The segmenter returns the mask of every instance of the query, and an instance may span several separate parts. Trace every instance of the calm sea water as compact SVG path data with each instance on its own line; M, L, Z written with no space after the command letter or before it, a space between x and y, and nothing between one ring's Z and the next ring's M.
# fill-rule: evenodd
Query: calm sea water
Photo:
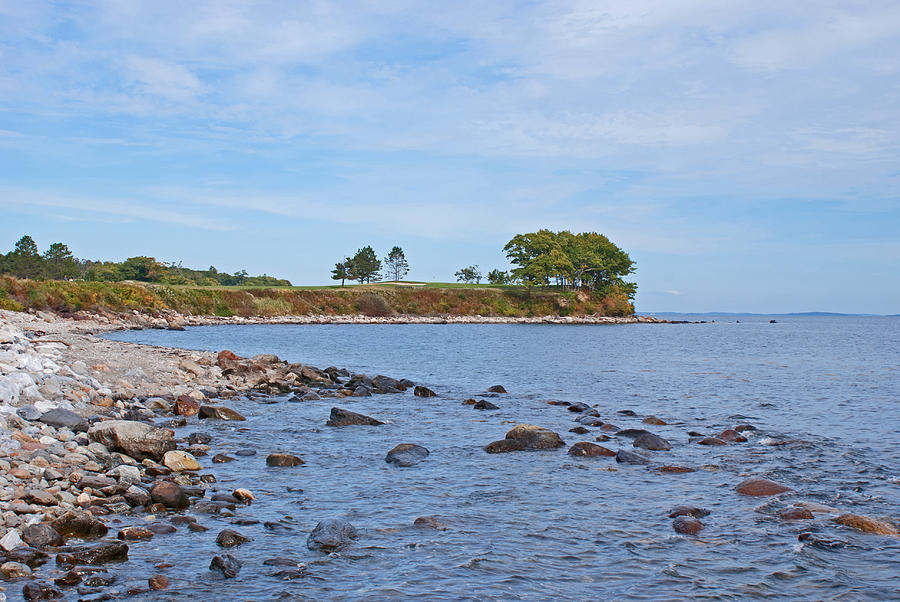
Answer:
M900 318L779 317L777 325L760 316L718 318L711 324L594 326L486 325L227 326L113 333L110 339L214 351L226 348L244 356L270 352L291 361L411 379L435 390L440 396L424 400L407 394L306 402L236 400L230 404L248 418L246 423L190 424L179 435L201 430L213 435L213 453L253 449L259 454L220 466L200 457L224 492L245 486L258 497L255 505L237 510L237 518L261 523L233 525L234 518L196 515L210 530L204 533L179 532L132 546L128 580L146 579L159 561L171 563L169 596L205 599L634 599L763 597L801 599L900 598L900 539L851 532L821 517L813 521L782 522L773 513L795 500L808 500L875 517L900 518ZM602 418L624 428L648 428L672 442L671 452L648 452L655 463L694 466L698 472L667 475L605 458L577 459L561 450L488 455L481 448L521 421L558 431L569 445L601 434L570 434L576 416L548 399L595 404ZM363 532L354 547L330 556L305 549L306 536L319 520L345 517ZM207 572L218 531L229 526L254 539L231 552L244 564L238 579L223 582ZM714 434L741 421L758 427L748 443L711 448L688 443L688 430ZM677 504L695 504L711 510L699 538L675 535L667 514ZM797 491L776 501L738 496L733 487L750 474L769 476ZM432 454L416 467L398 468L384 463L385 452L403 441L425 445ZM332 405L368 414L390 423L380 427L324 427ZM262 564L267 558L288 556L306 565L305 577L289 582L270 575L278 568ZM460 403L498 383L510 393L491 400L502 409L485 413ZM297 468L266 468L265 456L274 450L299 454L307 463ZM425 514L439 517L449 527L444 531L413 529L412 520ZM797 541L803 531L846 544L831 549ZM640 420L651 413L669 425L646 427ZM284 531L268 531L261 521L280 521ZM631 450L631 439L602 443ZM635 419L616 413L626 408L639 414Z

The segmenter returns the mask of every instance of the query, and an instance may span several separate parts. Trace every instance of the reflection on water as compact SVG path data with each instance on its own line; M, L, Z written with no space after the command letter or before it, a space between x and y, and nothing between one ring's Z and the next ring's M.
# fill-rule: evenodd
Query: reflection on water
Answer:
M246 423L190 424L179 435L201 430L213 435L213 454L254 448L259 453L221 466L199 459L218 478L217 489L251 488L258 501L229 518L195 514L210 531L196 534L185 529L132 545L129 579L147 579L158 562L171 562L169 596L206 599L345 598L549 599L771 596L809 599L895 597L900 564L900 539L860 534L832 525L824 515L814 521L784 522L773 515L792 500L808 500L875 517L900 517L900 359L900 320L888 318L778 318L745 317L740 324L589 326L490 325L236 326L114 333L114 339L209 350L229 349L246 356L264 352L322 367L334 365L360 372L410 378L437 391L439 398L416 398L410 394L297 403L242 400L231 404L249 419ZM481 448L521 421L557 430L569 444L602 435L598 428L583 436L570 433L576 415L548 400L581 401L598 408L601 418L622 428L648 428L674 444L669 452L647 452L656 463L697 467L696 473L668 474L603 458L572 458L562 450L488 455ZM343 516L363 532L356 545L331 557L305 549L306 536L320 519ZM254 539L231 552L244 563L238 579L224 582L206 574L218 531L229 526ZM748 474L764 474L798 491L775 501L736 495L733 487ZM677 504L694 504L711 510L699 538L676 536L667 513ZM745 421L759 428L746 443L710 448L689 443L688 431L711 434ZM418 466L401 469L384 463L385 452L403 441L425 445L432 454ZM385 426L330 428L323 425L333 404L387 421ZM500 383L510 392L492 400L501 410L483 413L460 402ZM272 557L288 557L303 565L302 577L289 581L272 575L283 568L262 563ZM273 450L299 454L307 464L294 468L267 468L264 457ZM418 516L438 516L446 531L412 527ZM665 419L666 426L645 426L640 419L649 413ZM613 440L602 445L631 449L631 439ZM817 540L840 540L845 546L814 545ZM813 531L816 537L798 542L802 531ZM280 521L275 531L262 523ZM617 413L630 408L637 418Z

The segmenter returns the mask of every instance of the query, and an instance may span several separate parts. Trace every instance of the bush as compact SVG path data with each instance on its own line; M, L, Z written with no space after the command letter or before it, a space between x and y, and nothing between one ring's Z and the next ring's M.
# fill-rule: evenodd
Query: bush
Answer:
M356 307L360 313L369 317L383 317L392 315L394 312L387 300L381 295L374 293L367 293L360 296L356 302Z

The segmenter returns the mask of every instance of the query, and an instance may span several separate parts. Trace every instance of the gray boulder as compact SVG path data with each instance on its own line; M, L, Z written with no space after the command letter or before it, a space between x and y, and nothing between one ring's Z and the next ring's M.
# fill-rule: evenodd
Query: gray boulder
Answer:
M349 523L339 519L329 519L318 523L307 539L307 547L312 550L317 550L327 552L341 549L351 544L353 540L358 537L358 531Z
M41 415L38 420L43 423L58 428L66 427L75 432L83 432L88 430L88 425L84 418L73 411L61 408L55 408Z
M172 432L166 429L157 428L141 422L125 420L113 420L96 424L88 430L88 436L91 440L102 444L111 450L119 451L139 460L147 458L159 461L167 451L175 450L176 446Z
M401 467L407 467L412 466L422 461L429 455L429 451L424 447L419 445L408 443L398 445L388 452L386 456L385 461Z
M671 450L672 446L667 440L657 435L650 433L645 433L635 438L633 442L633 447L645 449L653 451L666 451Z

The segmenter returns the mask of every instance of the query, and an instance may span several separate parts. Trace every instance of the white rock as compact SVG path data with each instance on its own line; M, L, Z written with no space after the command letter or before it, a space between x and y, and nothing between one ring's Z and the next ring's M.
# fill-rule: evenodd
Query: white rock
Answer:
M176 472L187 471L199 471L201 467L192 454L178 450L173 450L165 453L163 459L163 464L170 469Z
M17 530L11 528L0 540L0 547L7 551L10 551L18 547L26 545L20 536Z

